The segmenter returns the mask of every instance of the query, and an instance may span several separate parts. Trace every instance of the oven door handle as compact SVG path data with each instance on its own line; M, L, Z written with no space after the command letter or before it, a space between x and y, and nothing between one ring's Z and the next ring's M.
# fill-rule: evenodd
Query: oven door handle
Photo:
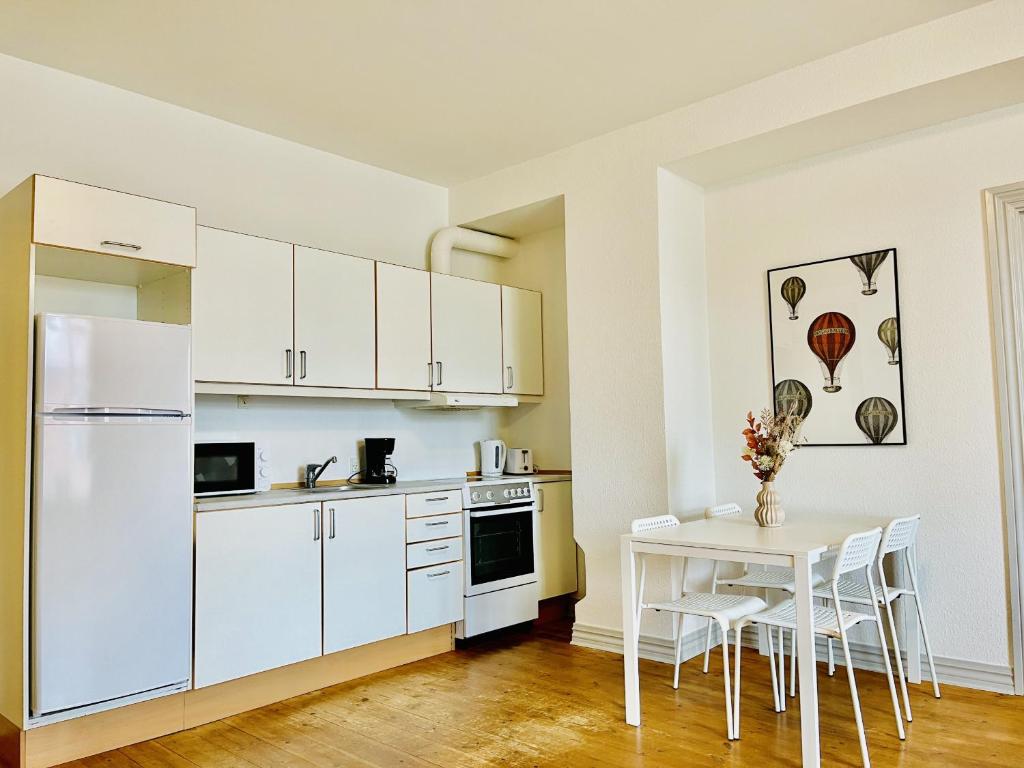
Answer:
M507 507L473 510L468 511L470 519L522 513L525 512L532 512L536 510L535 504L533 504Z

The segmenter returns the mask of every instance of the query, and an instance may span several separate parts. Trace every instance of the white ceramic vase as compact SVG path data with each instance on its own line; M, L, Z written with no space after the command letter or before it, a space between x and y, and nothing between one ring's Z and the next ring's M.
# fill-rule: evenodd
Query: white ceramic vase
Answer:
M785 514L781 506L772 481L765 481L756 496L757 506L754 513L755 519L759 526L771 528L783 526Z

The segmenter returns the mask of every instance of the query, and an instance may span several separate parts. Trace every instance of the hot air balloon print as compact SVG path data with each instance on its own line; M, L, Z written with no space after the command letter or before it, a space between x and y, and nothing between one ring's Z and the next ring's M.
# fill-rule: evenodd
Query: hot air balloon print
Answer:
M850 318L840 312L827 312L817 317L811 324L807 333L807 342L810 349L819 359L824 377L824 391L828 393L840 392L840 369L842 361L853 347L856 337L856 329Z
M794 320L798 319L797 310L797 306L804 296L806 292L806 284L804 280L798 276L791 276L782 283L780 294L790 309L789 319Z
M898 323L896 317L891 317L882 321L878 328L877 334L879 339L887 349L889 354L888 364L892 365L899 365L899 338Z
M867 295L872 295L877 293L874 277L876 271L885 260L890 250L885 250L861 254L849 257L851 261L859 272L861 276L862 287L862 294Z
M880 397L869 397L860 403L855 412L855 418L857 425L872 444L881 444L897 425L898 421L898 413L896 407L887 399Z
M812 404L812 396L808 387L800 381L795 379L787 379L776 384L774 392L776 413L794 416L798 416L802 419L806 419L811 410Z

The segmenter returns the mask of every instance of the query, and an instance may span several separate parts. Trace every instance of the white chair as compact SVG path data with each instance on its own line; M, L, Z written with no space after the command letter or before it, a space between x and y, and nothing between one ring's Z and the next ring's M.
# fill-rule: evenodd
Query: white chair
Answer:
M737 576L720 576L720 561L715 561L713 569L711 592L716 593L719 586L737 587L766 590L765 599L769 589L777 589L793 595L796 590L794 569L779 567L761 570L750 571L748 564L744 564L742 573ZM736 503L727 503L706 508L704 512L705 519L711 519L736 516L741 514L741 508ZM783 630L779 627L778 634L779 655L778 662L779 685L785 691L785 650ZM795 636L791 632L790 697L796 697L796 649ZM703 672L707 673L710 653L713 625L709 619L706 631ZM826 580L816 572L813 576L813 586L819 586ZM776 702L777 711L786 711L785 697ZM830 669L833 666L830 646ZM770 646L770 654L775 653Z
M736 620L765 608L767 604L759 598L748 596L686 591L686 579L688 560L684 559L680 588L682 596L675 600L644 602L644 595L646 580L647 554L638 554L640 564L639 591L637 602L637 636L632 639L638 646L640 621L643 610L664 611L674 614L675 646L673 687L678 689L683 635L681 617L685 615L705 617L720 624L723 638L724 683L727 729L728 739L736 738L733 723L733 707L731 697L730 669L727 633ZM633 534L679 525L679 521L673 514L634 520L630 526ZM739 645L739 632L735 638Z
M814 634L841 639L860 743L863 765L867 768L870 764L860 705L846 631L861 622L874 622L882 649L898 734L901 740L906 737L886 645L871 568L877 554L882 535L880 527L848 536L841 546L833 568L831 594L833 607L813 606ZM865 573L872 614L857 613L843 610L839 601L838 586L842 575L861 570ZM772 627L795 630L797 623L796 603L788 599L757 614L746 617L735 623L736 630L740 631L748 624L758 623ZM740 649L738 644L736 651L736 676L735 713L733 719L734 731L738 736L740 711L739 667Z
M898 598L904 596L913 597L920 624L935 697L941 698L917 583L916 560L916 538L921 515L893 519L884 529L877 557L877 570L879 581L878 600L885 610L890 631L907 721L912 721L912 715L906 684L906 677L891 604ZM835 584L840 600L845 603L864 606L872 604L868 584L849 578L842 578ZM884 559L886 555L904 552L905 575L909 577L910 587L888 587L884 568ZM833 584L826 584L815 590L815 597L833 600Z

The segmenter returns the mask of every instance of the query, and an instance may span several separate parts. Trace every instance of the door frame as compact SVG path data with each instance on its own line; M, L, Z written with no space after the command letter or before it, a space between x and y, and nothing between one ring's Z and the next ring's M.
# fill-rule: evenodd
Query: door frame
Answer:
M1024 696L1024 603L1021 596L1024 583L1024 181L1018 183L984 190L984 199L994 335L1003 503L1006 528L1007 560L1010 591L1010 641L1014 694Z

